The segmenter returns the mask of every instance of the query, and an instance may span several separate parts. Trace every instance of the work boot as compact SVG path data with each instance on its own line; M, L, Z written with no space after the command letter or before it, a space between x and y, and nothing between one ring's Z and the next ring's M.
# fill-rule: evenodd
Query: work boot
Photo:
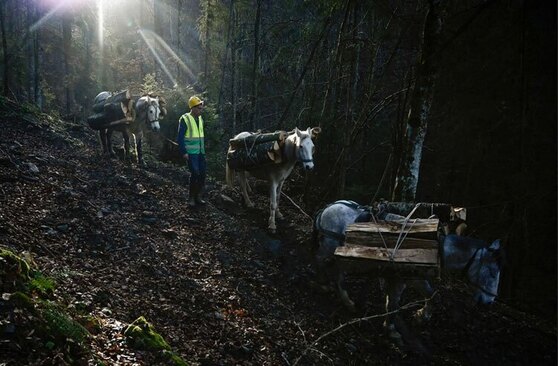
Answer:
M196 187L195 196L195 202L200 205L204 205L208 203L207 202L201 198L201 197L203 190L201 185L199 185Z

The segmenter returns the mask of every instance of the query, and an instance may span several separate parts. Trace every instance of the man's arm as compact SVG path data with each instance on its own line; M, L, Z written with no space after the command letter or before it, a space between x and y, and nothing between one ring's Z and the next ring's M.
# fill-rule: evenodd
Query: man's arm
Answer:
M179 121L179 126L177 138L177 142L179 147L180 154L186 159L188 159L188 155L186 149L185 143L184 141L184 137L187 131L187 128L186 123L182 122L182 117Z

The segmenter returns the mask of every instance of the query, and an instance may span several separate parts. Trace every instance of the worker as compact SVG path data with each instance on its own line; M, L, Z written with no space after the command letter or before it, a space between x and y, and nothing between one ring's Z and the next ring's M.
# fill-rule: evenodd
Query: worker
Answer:
M204 123L201 115L204 107L204 102L197 96L191 96L188 101L188 106L191 112L183 114L179 119L178 134L177 140L181 156L186 160L190 174L188 206L205 205L206 203L202 198L203 189L205 185L206 171L205 144L204 139Z

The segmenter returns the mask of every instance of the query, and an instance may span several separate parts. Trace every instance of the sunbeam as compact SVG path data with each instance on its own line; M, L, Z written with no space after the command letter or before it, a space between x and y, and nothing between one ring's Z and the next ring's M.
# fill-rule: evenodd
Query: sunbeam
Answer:
M153 46L152 41L153 40L148 39L147 35L147 31L151 37L154 33L140 28L138 31L143 40L146 44L165 73L169 78L172 82L174 87L178 87L178 83L174 77L170 72L158 53Z

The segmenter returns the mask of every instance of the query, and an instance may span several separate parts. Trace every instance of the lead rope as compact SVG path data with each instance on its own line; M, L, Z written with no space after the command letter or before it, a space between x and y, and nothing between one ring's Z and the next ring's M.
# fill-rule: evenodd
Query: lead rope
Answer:
M413 209L406 217L403 223L396 243L393 250L390 255L390 259L393 261L396 253L397 251L400 247L410 231L415 223L418 222L416 218L411 224L406 232L405 231L406 226L410 219L410 218L416 210L421 204L422 203L417 203Z

